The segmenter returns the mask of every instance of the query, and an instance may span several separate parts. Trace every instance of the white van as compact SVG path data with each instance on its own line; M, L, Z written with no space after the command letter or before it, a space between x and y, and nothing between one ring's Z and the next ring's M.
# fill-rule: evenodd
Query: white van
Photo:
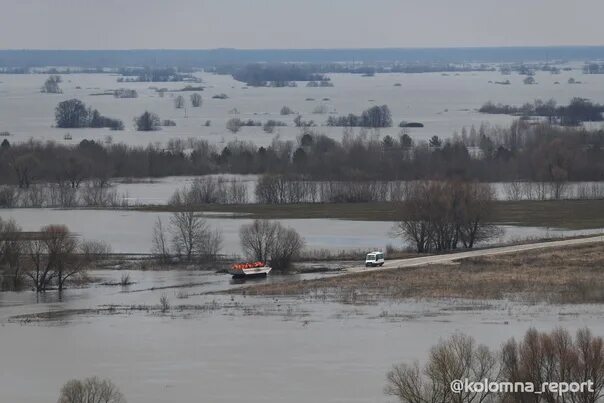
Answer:
M371 252L367 254L365 264L366 267L372 266L373 267L378 266L382 266L383 265L385 261L384 257L384 253L379 251L374 251L376 252Z

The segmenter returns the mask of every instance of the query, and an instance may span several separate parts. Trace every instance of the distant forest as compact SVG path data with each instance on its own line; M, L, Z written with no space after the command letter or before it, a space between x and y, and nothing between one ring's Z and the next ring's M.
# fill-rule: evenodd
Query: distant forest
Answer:
M485 103L479 110L481 113L494 114L506 114L527 117L535 116L547 118L549 123L557 123L564 126L577 126L584 122L599 122L604 121L604 105L592 102L587 99L577 97L572 99L568 105L564 105L558 106L555 100L551 99L547 101L536 100L532 103L526 103L521 106L516 106L500 104L495 104L491 102Z
M221 148L202 140L171 140L165 149L158 146L132 147L121 144L105 145L85 140L75 147L34 141L12 145L6 139L0 147L0 177L3 183L27 187L38 182L70 183L74 187L88 179L104 181L114 177L153 177L218 173L287 175L312 180L346 180L350 181L377 180L452 179L488 181L524 180L563 183L569 181L604 181L604 131L589 131L581 129L529 124L518 120L508 129L481 127L443 141L434 136L429 142L416 142L403 132L399 138L388 135L381 137L372 130L360 129L356 135L352 129L346 127L342 141L337 141L317 132L312 128L302 128L297 141L285 141L275 138L270 146L258 146L250 142L234 141Z
M389 62L415 63L524 62L548 60L593 60L604 59L604 46L561 46L557 47L510 47L456 48L417 48L349 49L300 49L252 50L230 49L193 50L0 50L0 67L13 68L55 66L76 66L85 68L112 67L116 68L136 66L161 67L173 66L186 67L207 67L232 64L295 62L312 63L346 62L370 63Z

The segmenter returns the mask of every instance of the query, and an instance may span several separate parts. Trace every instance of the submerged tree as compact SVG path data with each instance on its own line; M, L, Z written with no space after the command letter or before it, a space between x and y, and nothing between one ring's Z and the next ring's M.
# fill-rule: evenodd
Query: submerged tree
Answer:
M170 232L172 236L172 246L175 253L189 261L195 256L202 257L208 259L215 259L220 251L222 244L222 233L217 230L213 230L209 225L206 220L192 210L175 212L170 219Z
M101 379L96 377L92 377L81 380L71 380L65 383L61 390L58 403L126 403L126 399L117 387L109 379Z
M62 128L79 128L88 126L89 111L85 104L81 100L75 99L68 99L70 100L63 101L58 104L55 110L55 118L57 127Z
M152 131L159 130L161 122L159 117L157 114L146 111L143 114L135 118L134 121L137 131Z
M191 93L190 99L192 107L200 107L202 104L202 99L201 95L197 93L193 93L192 95Z
M58 94L62 93L62 91L59 85L60 84L62 80L60 76L58 75L50 75L45 82L41 90L42 93L47 93Z
M174 104L176 109L181 109L185 107L185 100L183 96L182 95L178 95L174 100Z

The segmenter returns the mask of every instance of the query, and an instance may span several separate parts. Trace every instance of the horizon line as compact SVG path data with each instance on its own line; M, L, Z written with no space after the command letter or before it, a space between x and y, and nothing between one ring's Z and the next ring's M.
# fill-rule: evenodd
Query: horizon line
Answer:
M226 50L231 51L323 51L346 50L361 50L365 51L378 50L429 50L462 49L466 50L471 49L516 49L549 48L555 49L566 48L603 48L604 44L594 45L586 45L576 44L574 45L492 45L470 46L419 46L397 47L333 47L301 48L247 48L227 47L205 48L100 48L67 48L63 49L57 48L0 48L0 52L11 51L38 51L43 52L48 51L67 52L84 51L82 52L105 51L198 51L222 51Z

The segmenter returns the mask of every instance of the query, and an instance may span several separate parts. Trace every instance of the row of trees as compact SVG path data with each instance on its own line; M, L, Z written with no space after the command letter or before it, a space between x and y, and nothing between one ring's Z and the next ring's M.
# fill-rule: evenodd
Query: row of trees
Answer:
M201 106L203 102L201 95L197 93L194 93L190 95L190 100L191 106L196 108ZM185 107L186 106L186 102L185 98L181 95L179 95L174 98L174 105L176 109L181 109Z
M175 257L179 261L189 262L196 261L215 261L219 254L222 242L222 235L220 231L211 228L206 220L197 212L190 210L173 213L167 225L158 217L153 230L153 243L152 252L160 262L166 263L171 262ZM254 261L268 262L275 271L283 271L289 268L293 260L299 256L304 246L304 239L293 229L287 228L277 221L261 220L255 220L249 224L245 224L240 227L240 240L242 249L247 259Z
M361 116L352 114L337 117L329 116L326 122L327 126L354 127L377 128L392 127L392 119L390 109L386 104L381 106L374 106L362 112Z
M396 397L402 403L448 403L452 402L465 403L479 402L514 403L532 402L539 403L598 403L604 395L604 339L595 336L587 329L580 329L574 338L565 329L557 329L549 333L529 329L522 340L509 339L498 352L476 342L471 336L456 334L434 346L431 350L426 364L422 367L417 363L396 365L387 375L386 394ZM482 389L453 391L451 386L454 381L484 383L485 379L505 388L500 394L487 387ZM571 385L575 383L584 384L583 388L576 391L549 390L541 391L543 382ZM587 382L592 382L592 388L587 387Z
M126 195L120 194L105 181L98 179L85 181L83 185L78 184L74 187L69 183L65 181L30 185L29 187L4 186L0 186L0 207L7 208L36 208L59 207L63 208L82 207L122 207L126 206L128 201Z
M187 188L176 190L170 199L169 204L173 206L180 206L210 204L244 204L248 202L248 195L246 183L240 180L232 179L228 179L221 177L210 177L196 178Z
M280 83L286 83L298 81L328 81L328 79L322 75L315 72L311 66L303 64L251 64L241 67L232 68L227 72L231 73L234 79L245 83L250 86L284 86Z
M263 175L258 179L255 189L256 202L264 204L322 203L352 203L367 202L404 201L409 184L407 182L366 180L360 181L313 181L307 180L303 177L294 175Z
M495 197L493 191L488 184L455 182L431 182L415 182L410 184L404 201L401 205L400 213L401 219L395 230L396 234L405 241L415 246L417 253L449 251L461 245L465 248L473 248L477 243L489 240L498 234L498 228L491 224Z
M519 107L510 105L496 104L489 102L485 103L479 110L479 112L493 114L505 114L527 116L538 116L547 118L550 123L557 123L567 126L575 126L579 125L583 122L598 122L603 120L604 105L592 102L587 99L574 97L567 106L558 106L555 100L551 99L547 101L536 100L532 103L526 103Z
M100 260L106 257L110 251L109 246L100 242L81 240L71 233L67 227L62 225L51 225L43 227L39 232L31 233L24 232L13 220L5 221L0 220L0 271L2 275L2 289L20 289L26 278L30 280L32 288L39 293L45 291L51 287L55 287L61 292L69 281L84 274L86 270Z
M404 132L398 137L387 135L383 137L361 128L356 135L353 128L347 128L340 142L306 127L302 128L297 141L286 141L276 138L267 146L257 146L251 142L232 141L222 148L202 140L191 140L172 142L166 148L155 145L136 147L119 144L102 145L91 141L84 141L75 147L33 141L0 147L0 181L26 187L35 182L54 180L57 172L65 175L75 167L76 176L87 176L102 172L108 177L148 177L176 175L199 175L214 173L298 175L308 180L392 180L447 179L474 180L489 182L506 182L515 180L557 183L572 181L600 181L604 179L604 131L592 131L543 125L529 125L524 122L516 122L508 129L482 127L473 141L462 135L446 140L434 138L428 142L417 142ZM152 130L160 121L152 116L142 119L141 126Z

